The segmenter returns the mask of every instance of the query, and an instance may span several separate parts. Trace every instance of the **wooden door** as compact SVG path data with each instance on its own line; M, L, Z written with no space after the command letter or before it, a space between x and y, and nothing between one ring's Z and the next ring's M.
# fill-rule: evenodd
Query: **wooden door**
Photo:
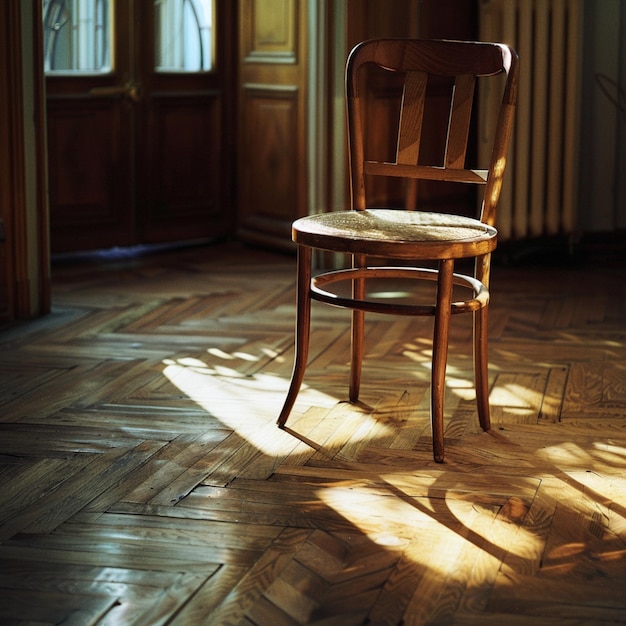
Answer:
M239 0L239 34L240 38L239 59L239 141L238 166L239 184L238 235L244 240L263 243L279 248L291 248L291 221L307 214L307 67L307 0Z
M82 0L77 4L64 0L43 0L46 71L51 243L52 253L126 245L218 237L228 232L230 226L227 208L231 193L232 89L228 89L232 57L227 37L217 36L231 27L232 4L226 0L214 0L210 13L201 15L202 3L189 0ZM86 45L63 32L90 18L94 26L82 37L93 37L93 56L81 58ZM182 40L171 39L171 32L185 32Z

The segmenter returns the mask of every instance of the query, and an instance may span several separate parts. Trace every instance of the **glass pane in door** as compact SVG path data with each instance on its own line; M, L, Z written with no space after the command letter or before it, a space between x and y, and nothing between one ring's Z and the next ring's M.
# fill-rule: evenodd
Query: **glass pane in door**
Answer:
M57 73L86 74L110 72L112 68L111 51L112 47L111 4L108 0L43 0L44 60L45 71L49 74Z
M159 72L209 72L213 67L213 0L154 0L155 32L155 69Z

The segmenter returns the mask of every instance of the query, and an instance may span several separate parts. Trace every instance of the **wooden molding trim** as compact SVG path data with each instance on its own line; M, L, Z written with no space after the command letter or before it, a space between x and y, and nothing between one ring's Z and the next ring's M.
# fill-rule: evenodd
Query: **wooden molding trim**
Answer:
M19 251L21 247L19 241L21 208L24 203L23 193L24 189L23 171L18 164L23 162L23 145L21 139L21 131L23 124L23 112L21 73L22 62L21 49L20 6L16 3L1 3L0 18L1 38L5 44L0 49L0 91L6 96L0 100L0 135L6 139L0 143L0 215L4 224L5 239L3 246L2 282L6 296L6 306L5 317L15 319L24 305L23 296L17 288L18 276L23 273L24 269L19 262Z
M44 52L43 47L43 26L42 3L38 0L33 0L33 41L34 61L33 66L35 109L35 124L37 141L35 149L37 180L36 200L38 261L37 266L37 284L38 300L37 313L41 315L49 313L51 309L51 289L49 233L50 229L47 188L47 160L46 143L43 139L46 135L46 114L45 81L43 65Z
M0 134L5 140L0 143L0 218L3 222L5 235L0 256L0 283L6 302L0 315L4 319L25 319L48 312L50 307L47 233L47 204L45 188L45 116L43 94L43 72L35 61L41 57L41 33L38 28L41 21L40 1L32 0L31 12L21 3L0 3L0 37L4 44L0 49L0 92L6 95L0 102ZM33 92L35 117L34 162L30 164L36 176L36 188L34 192L35 212L29 216L26 191L27 171L25 143L25 93L23 75L24 64L22 30L22 18L25 13L32 22L25 27L34 27L33 36ZM33 225L37 234L29 245L28 232Z

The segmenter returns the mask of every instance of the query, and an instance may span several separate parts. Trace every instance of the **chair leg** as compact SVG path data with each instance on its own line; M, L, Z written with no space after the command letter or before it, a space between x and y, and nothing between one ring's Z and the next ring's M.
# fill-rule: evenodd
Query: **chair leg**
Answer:
M442 463L444 459L444 443L443 422L445 387L445 380L447 360L449 331L451 312L454 260L442 260L439 264L437 295L433 342L432 374L431 391L431 417L434 460Z
M285 424L296 400L303 380L307 364L309 345L311 314L311 300L310 293L312 249L305 246L298 246L297 255L297 270L296 301L297 305L296 314L295 347L295 354L293 372L287 396L281 412L277 421L278 426L282 428Z
M363 311L353 310L352 315L351 364L350 375L349 396L350 402L357 402L359 397L363 356L364 324L365 315ZM365 281L362 277L354 280L352 288L352 296L356 299L365 299ZM361 255L355 255L353 258L353 266L362 268L365 264L365 258Z
M488 310L488 306L485 307L474 313L474 364L476 397L477 407L480 425L485 432L491 429L489 398L488 363L488 334L487 330Z
M350 379L349 396L350 402L357 402L359 397L361 377L363 353L364 321L364 311L352 310L352 334Z

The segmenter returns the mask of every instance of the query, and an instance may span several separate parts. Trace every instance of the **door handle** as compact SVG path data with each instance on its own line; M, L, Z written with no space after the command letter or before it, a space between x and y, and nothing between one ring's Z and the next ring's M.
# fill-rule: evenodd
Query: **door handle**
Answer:
M90 95L103 97L114 96L126 96L131 101L135 103L140 100L140 84L133 81L129 81L123 85L117 85L105 87L100 87L92 88L89 92Z

